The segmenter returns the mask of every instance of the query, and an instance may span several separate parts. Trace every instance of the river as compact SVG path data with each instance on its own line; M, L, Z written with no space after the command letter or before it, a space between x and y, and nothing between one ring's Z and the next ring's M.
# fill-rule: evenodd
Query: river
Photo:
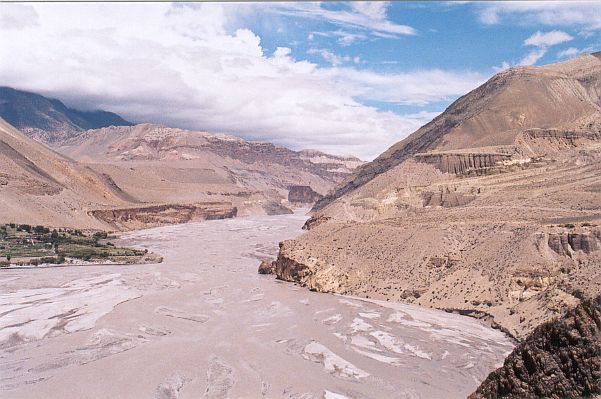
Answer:
M462 398L474 390L490 371L499 366L514 344L501 333L471 318L402 304L381 303L315 292L256 273L260 258L276 256L279 241L299 235L306 217L299 213L292 215L251 217L162 227L123 234L120 244L146 248L164 256L164 263L153 265L81 266L0 271L0 398L251 398Z

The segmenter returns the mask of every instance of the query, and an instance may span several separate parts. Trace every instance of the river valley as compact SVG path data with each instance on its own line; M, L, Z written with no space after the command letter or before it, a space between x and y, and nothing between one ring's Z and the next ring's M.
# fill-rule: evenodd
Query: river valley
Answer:
M513 343L499 331L489 328L475 319L402 304L383 303L315 292L256 273L260 259L276 256L279 241L299 235L306 216L300 212L293 215L250 217L161 227L124 234L119 244L148 249L165 257L162 264L81 266L0 271L0 396L4 398L219 398L459 398L468 396L513 348Z

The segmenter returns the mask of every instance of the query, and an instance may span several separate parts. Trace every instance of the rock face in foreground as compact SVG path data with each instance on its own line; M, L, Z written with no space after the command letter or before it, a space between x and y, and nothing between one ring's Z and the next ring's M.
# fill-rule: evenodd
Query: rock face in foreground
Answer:
M502 367L492 373L469 398L474 399L506 397L511 398L566 398L587 397L601 394L601 295L594 300L585 300L561 318L541 325L509 355Z
M322 198L322 195L316 192L309 186L290 186L288 196L288 200L290 203L303 204L312 204Z

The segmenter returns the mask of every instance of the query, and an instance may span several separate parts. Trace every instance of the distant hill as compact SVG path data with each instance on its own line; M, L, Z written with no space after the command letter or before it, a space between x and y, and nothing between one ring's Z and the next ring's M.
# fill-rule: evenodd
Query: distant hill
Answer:
M64 105L61 101L30 92L18 90L8 87L0 87L0 116L11 125L21 130L36 140L48 143L54 143L75 136L82 131L110 126L129 126L133 124L114 113L100 110L92 111L83 111L70 108Z

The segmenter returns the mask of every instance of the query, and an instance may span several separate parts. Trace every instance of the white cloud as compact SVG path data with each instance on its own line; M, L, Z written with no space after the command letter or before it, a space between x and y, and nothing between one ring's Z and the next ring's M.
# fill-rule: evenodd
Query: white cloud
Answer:
M314 40L315 36L329 37L333 37L337 38L337 43L342 46L346 47L360 41L364 41L368 39L368 35L361 33L351 33L346 31L340 30L335 31L317 32L311 32L308 36L308 40Z
M319 54L325 61L329 63L333 66L337 66L352 60L349 56L341 56L337 55L326 49L319 49L311 48L306 52L309 54Z
M424 115L401 115L364 105L370 100L407 104L422 104L451 99L464 93L482 81L482 76L472 73L427 70L398 74L382 74L345 67L323 68L308 61L295 59L289 48L281 47L271 54L266 54L257 35L248 29L231 29L239 15L249 10L226 4L196 3L191 5L156 3L38 3L30 5L39 17L36 26L28 26L26 33L0 25L0 58L11 62L0 62L0 84L38 92L63 99L70 105L112 110L134 121L160 122L169 125L236 134L249 139L268 140L297 149L315 147L336 153L352 153L367 159L373 157L426 122ZM368 8L362 15L379 16L380 11ZM5 11L6 4L0 4L0 10Z
M506 20L511 20L525 25L540 24L551 26L562 26L575 27L586 30L596 30L601 29L601 2L581 1L509 1L505 2L484 2L475 4L478 8L480 20L486 24L495 24L500 23Z
M552 30L554 31L544 32L538 31L524 41L524 45L527 45L539 47L548 47L552 46L569 41L570 41L574 38L565 32L557 30Z
M526 66L530 66L533 65L545 55L547 51L546 48L539 48L534 50L533 50L528 53L519 61L518 65Z
M417 32L413 27L394 23L387 18L387 9L390 2L352 2L348 4L351 6L341 10L331 10L322 7L320 3L298 2L292 2L288 3L276 3L269 10L279 14L320 20L340 26L346 29L355 29L374 36L391 38L403 35L415 35Z
M0 26L4 29L20 29L37 25L38 21L38 16L33 7L29 5L17 4L7 3L9 4L3 4L0 8Z
M566 49L561 51L557 52L557 57L561 59L566 58L571 58L586 53L593 51L593 47L588 47L581 49L579 49L574 47L570 47Z
M526 66L530 66L536 64L541 58L545 56L549 48L553 46L573 40L573 37L567 33L559 30L552 30L554 31L544 32L538 31L531 35L531 36L524 40L523 45L526 46L532 46L536 48L531 50L515 65ZM500 68L493 68L497 71L503 70L509 68L510 64L504 61Z

